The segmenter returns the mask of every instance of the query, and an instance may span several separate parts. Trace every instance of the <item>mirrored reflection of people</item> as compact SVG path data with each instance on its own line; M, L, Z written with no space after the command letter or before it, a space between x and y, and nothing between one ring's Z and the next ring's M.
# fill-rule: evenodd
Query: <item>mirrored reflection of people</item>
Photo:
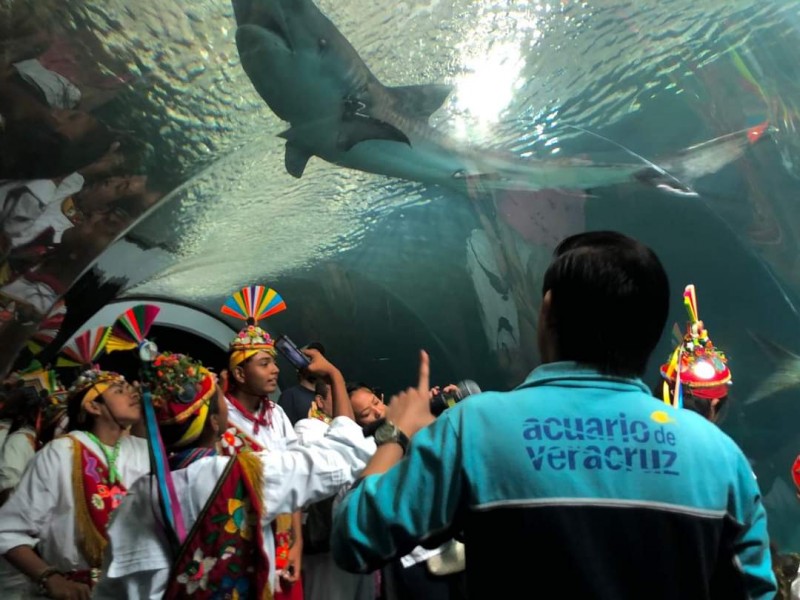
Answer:
M669 600L683 598L772 600L776 591L764 510L756 480L745 455L718 427L692 412L654 403L649 389L641 380L649 358L659 340L668 314L669 292L666 272L652 249L616 232L588 232L562 240L544 277L538 332L542 363L515 391L476 394L448 409L435 421L430 413L428 357L422 351L418 386L393 397L386 410L387 422L374 433L378 449L334 516L331 546L338 565L352 572L371 571L423 541L429 546L464 531L467 591L469 598L516 597L523 588L543 597ZM660 572L681 575L652 578L654 563Z

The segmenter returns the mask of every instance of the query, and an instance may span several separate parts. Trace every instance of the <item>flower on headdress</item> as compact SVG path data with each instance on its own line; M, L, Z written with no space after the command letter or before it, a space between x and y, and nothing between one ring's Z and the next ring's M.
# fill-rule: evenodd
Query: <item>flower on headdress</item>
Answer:
M212 557L204 557L202 549L198 548L195 552L191 561L185 571L177 576L178 583L186 586L186 591L189 595L193 594L199 589L206 590L210 572L218 560Z
M185 355L177 354L164 354L157 356L153 364L158 367L151 379L154 400L159 402L170 401L175 401L186 404L194 400L198 387L206 375L205 370L200 363Z

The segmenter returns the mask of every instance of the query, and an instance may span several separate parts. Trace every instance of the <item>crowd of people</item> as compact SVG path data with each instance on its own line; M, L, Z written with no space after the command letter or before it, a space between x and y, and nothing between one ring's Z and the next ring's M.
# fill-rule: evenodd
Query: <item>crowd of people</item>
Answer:
M421 350L415 385L388 398L373 384L348 381L319 342L301 348L309 364L297 371L297 384L279 395L276 343L260 323L287 306L273 289L252 285L233 295L222 311L247 321L230 344L226 364L212 369L191 357L189 349L158 350L145 336L154 316L146 308L129 310L86 352L80 372L66 390L53 370L36 363L6 380L0 416L0 548L4 561L0 589L3 598L188 598L370 599L516 597L626 599L745 599L800 598L785 564L774 565L758 482L742 449L713 422L726 403L732 376L725 353L714 345L699 314L693 285L683 294L689 317L685 335L661 368L660 383L641 380L667 320L670 296L667 274L655 253L642 243L616 232L587 232L561 241L545 274L537 334L542 363L514 390L475 394L433 417L428 355ZM134 382L94 364L102 345L109 351L137 351L142 367Z

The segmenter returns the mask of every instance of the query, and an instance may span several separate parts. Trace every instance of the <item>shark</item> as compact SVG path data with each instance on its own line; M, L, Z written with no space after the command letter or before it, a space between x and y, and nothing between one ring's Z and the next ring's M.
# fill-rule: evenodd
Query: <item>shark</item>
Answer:
M774 371L761 381L743 403L746 405L754 404L788 390L800 388L800 355L794 352L754 331L749 331L750 336L754 339L761 348L776 364Z
M276 116L291 126L278 135L285 140L285 170L294 177L301 178L312 155L342 167L385 176L441 186L465 193L480 191L562 189L590 189L636 181L682 195L697 196L692 187L694 180L717 171L742 156L747 148L771 130L767 123L721 136L652 162L638 156L629 163L600 163L581 158L531 158L462 144L431 126L430 117L449 97L453 87L441 83L389 87L381 83L347 39L311 0L232 0L237 26L235 37L241 65L260 96Z

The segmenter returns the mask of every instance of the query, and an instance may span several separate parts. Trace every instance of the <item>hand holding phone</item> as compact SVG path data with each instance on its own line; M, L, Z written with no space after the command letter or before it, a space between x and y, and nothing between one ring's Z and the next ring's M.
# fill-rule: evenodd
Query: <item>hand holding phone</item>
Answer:
M287 335L280 335L274 344L276 348L296 369L301 370L306 369L309 365L311 361L306 355L302 353Z

